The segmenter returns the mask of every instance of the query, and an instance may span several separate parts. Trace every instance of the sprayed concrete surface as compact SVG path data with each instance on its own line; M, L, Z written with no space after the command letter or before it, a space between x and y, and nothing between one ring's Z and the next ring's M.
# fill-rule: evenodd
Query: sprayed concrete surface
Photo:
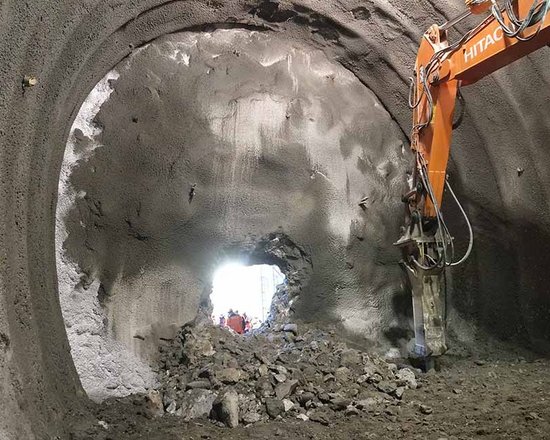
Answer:
M324 52L329 60L341 63L371 90L405 134L410 128L410 112L406 105L407 83L422 32L434 22L440 23L464 9L462 0L429 1L414 5L403 0L334 2L310 0L297 2L193 1L31 1L25 2L5 1L0 4L0 80L0 247L2 251L0 326L0 438L65 438L68 422L78 413L85 414L87 401L73 363L61 313L55 260L55 217L60 172L69 131L84 99L101 79L137 47L169 33L183 30L210 31L219 26L260 30ZM451 274L451 330L457 339L474 341L481 333L511 339L533 348L548 350L550 331L549 265L547 257L550 173L548 169L550 124L546 111L550 105L548 48L543 50L464 90L468 110L462 126L456 131L449 176L472 218L477 236L475 252L467 265ZM383 284L383 279L396 280L393 251L385 251L393 236L391 223L398 225L402 210L398 203L386 200L378 217L365 213L365 240L357 240L351 252L355 266L342 274L365 272L374 265L376 276L350 288L366 287L365 298L376 292L367 287ZM339 305L349 299L350 279L341 279L339 295L321 289L336 281L324 278L323 265L329 262L321 259L317 280L309 283L311 302L320 301L317 318L338 316ZM195 175L179 174L184 199L189 184L199 182L196 200L186 206L174 193L167 201L176 209L198 209L208 198L208 186ZM321 231L310 244L302 236L292 237L300 246L320 246L322 240L332 236L337 249L345 239L333 231L326 207L322 214L308 221ZM409 297L384 291L379 304L380 316L399 317L390 310L402 310ZM88 274L95 280L109 279L104 288L124 290L120 267L111 274L99 273L105 267L89 265L99 271ZM458 239L465 238L457 210L450 204L446 208L448 222ZM139 122L115 134L105 130L98 136L105 145L107 136L119 143L139 126ZM307 175L310 184L318 185L318 201L331 195L329 185ZM23 90L21 84L24 75L36 75L37 86ZM130 217L125 231L140 235L142 225ZM204 230L216 231L224 222L212 219ZM129 256L130 249L118 247L111 257ZM160 138L175 149L169 138L172 127ZM306 158L305 152L291 165L301 167ZM331 255L344 265L348 253ZM379 236L379 222L387 222L387 232ZM138 276L139 266L131 264L127 272ZM221 124L217 127L226 137L232 132ZM196 266L190 273L196 276L207 269ZM182 253L177 265L193 259ZM471 21L458 26L462 32L471 27ZM68 245L68 264L76 263ZM93 155L96 160L105 149L99 147ZM157 266L172 271L166 260ZM370 303L365 299L365 313L356 313L363 319ZM144 159L145 163L156 158L153 153ZM261 183L268 186L268 176L262 176ZM348 227L349 238L358 231ZM176 117L170 113L158 121ZM407 327L405 315L399 327ZM208 281L207 275L194 288ZM159 256L152 248L151 257Z
M65 156L58 208L58 265L63 309L74 359L86 392L94 398L122 395L154 385L154 378L135 357L154 363L160 338L171 339L179 327L195 318L203 293L208 291L215 267L227 258L229 247L238 259L240 250L273 232L284 233L304 248L315 267L295 307L302 318L341 321L350 332L373 341L383 338L384 331L398 327L393 309L386 305L402 283L391 241L401 219L385 214L398 209L408 163L399 129L375 97L352 73L327 58L322 51L269 34L242 30L218 30L212 33L184 33L171 35L140 49L100 82L88 99L97 111L94 117L77 117ZM357 203L368 196L366 211ZM87 104L78 115L91 112Z
M85 190L71 185L70 180L72 170L82 164L88 163L96 148L105 148L97 139L102 130L94 121L101 106L109 97L113 90L110 85L110 81L116 80L119 76L115 70L107 74L92 91L81 108L73 124L67 145L61 171L56 219L56 258L60 299L65 324L71 347L71 353L84 388L90 398L100 400L110 396L125 396L132 392L143 392L156 386L156 377L149 364L127 350L124 345L111 336L112 328L106 327L108 317L101 300L102 283L83 272L81 266L62 251L64 242L69 234L65 221L71 210L75 208L76 200L86 198L87 194ZM79 229L85 227L84 218L78 224ZM90 250L90 246L82 243L83 249Z

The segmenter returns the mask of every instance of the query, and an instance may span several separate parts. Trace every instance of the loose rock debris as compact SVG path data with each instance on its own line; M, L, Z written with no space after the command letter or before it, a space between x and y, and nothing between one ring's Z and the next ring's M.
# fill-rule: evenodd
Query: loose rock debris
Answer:
M476 357L446 356L440 364L440 371L423 373L406 365L388 363L376 355L355 350L333 332L298 325L297 337L281 330L283 322L261 334L241 337L218 328L194 326L184 328L178 338L163 346L162 388L148 396L140 395L110 399L94 407L94 418L70 427L72 440L178 440L186 439L263 440L287 439L298 440L400 439L407 440L446 439L450 440L493 439L547 439L550 431L550 363L547 359L523 358L523 352L503 359L502 347L485 346L484 364L479 366ZM214 373L229 367L241 372L236 383L215 382L215 374L202 378L205 368ZM291 383L289 394L280 400L275 393L277 385ZM349 368L348 375L337 374L336 369ZM184 335L189 346L182 345ZM194 360L183 362L188 356ZM386 393L395 388L394 394Z
M228 427L235 427L241 424L248 425L271 419L289 418L328 425L336 412L351 417L364 412L379 412L397 403L408 389L417 389L416 373L413 369L386 362L381 357L350 348L332 332L316 329L304 329L303 334L296 323L276 324L270 329L247 336L239 336L224 328L214 327L207 322L183 327L177 338L161 347L160 375L162 384L160 391L163 405L159 410L158 394L149 394L150 406L155 417L163 412L182 417L187 421L203 417ZM431 408L419 406L419 411L425 414L431 413Z
M238 335L226 328L213 326L206 311L199 314L195 323L184 326L173 340L165 341L161 347L158 372L160 387L144 396L137 395L105 402L97 408L93 426L74 430L73 440L173 440L207 438L275 440L275 438L328 440L371 439L412 439L443 438L455 440L468 440L482 436L489 439L545 439L550 429L550 414L547 403L550 399L549 364L545 359L528 361L522 356L502 360L489 360L496 355L499 359L503 353L498 346L487 346L483 353L488 356L445 357L440 365L442 371L424 373L405 363L389 362L374 352L359 350L331 328L292 322L290 286L281 286L274 298L270 318L262 328L244 336Z

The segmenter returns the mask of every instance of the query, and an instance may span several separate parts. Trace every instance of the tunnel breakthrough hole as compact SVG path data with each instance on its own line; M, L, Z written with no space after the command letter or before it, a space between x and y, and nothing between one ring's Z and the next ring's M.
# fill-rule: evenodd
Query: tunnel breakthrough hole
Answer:
M277 286L285 282L285 277L278 266L265 264L248 266L237 262L223 264L214 273L212 293L210 297L213 309L212 317L215 324L229 328L239 334L243 334L260 327L268 318L274 293L276 292Z

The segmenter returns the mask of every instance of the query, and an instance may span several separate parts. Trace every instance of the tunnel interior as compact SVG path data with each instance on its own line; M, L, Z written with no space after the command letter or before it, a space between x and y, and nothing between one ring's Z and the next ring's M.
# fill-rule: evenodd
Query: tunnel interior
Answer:
M155 377L146 363L155 363L159 340L174 338L178 328L194 319L213 280L212 263L232 255L252 263L278 263L290 282L300 283L301 297L296 299L297 314L318 315L327 322L341 320L347 330L374 340L381 320L391 318L390 313L360 313L369 301L381 301L399 289L398 268L390 278L387 269L378 270L375 263L397 257L363 242L389 241L397 221L384 215L389 205L395 204L406 177L407 161L400 131L372 93L345 68L327 59L323 52L264 33L244 30L217 30L210 33L181 33L165 36L137 49L94 87L75 119L65 154L58 199L57 256L62 305L73 353L85 390L96 399L142 391L155 385ZM354 266L356 254L366 253L373 263ZM365 196L369 199L367 212L357 205ZM364 290L377 291L377 299L365 297ZM314 308L307 298L316 290ZM310 267L314 257L317 261L317 272ZM317 294L336 289L337 295ZM373 219L386 217L376 225Z
M422 33L434 22L443 22L463 9L462 1L426 2L415 8L402 1L283 2L151 1L126 2L55 2L3 3L0 7L3 41L0 45L0 76L6 85L0 93L0 137L2 152L0 241L3 251L0 320L0 375L5 403L0 410L0 438L102 438L117 428L99 402L135 402L145 395L146 415L160 398L161 412L186 417L197 409L184 402L209 402L214 410L236 399L249 424L264 423L280 410L263 389L256 392L262 409L243 407L248 376L264 387L263 374L289 387L296 379L301 385L280 400L276 382L272 386L281 411L325 427L320 407L351 414L374 395L334 386L359 379L376 391L401 402L402 387L418 398L416 387L401 365L413 338L411 294L404 282L395 243L403 217L402 196L414 166L409 149L408 78ZM469 262L447 274L449 359L492 358L497 366L513 357L503 377L525 360L548 356L550 344L547 244L549 231L548 176L548 51L543 49L462 91L467 104L461 128L456 129L448 175L473 223L477 243ZM266 332L237 343L201 318L212 319L212 290L216 269L228 261L276 266L286 279L275 295ZM303 385L291 366L303 361L293 358L296 347L315 354L319 384L329 396ZM530 438L543 438L548 414L538 407L519 415ZM460 251L467 245L467 233L457 206L445 201L445 215ZM546 360L527 365L525 387L537 382L528 375L546 372ZM433 411L413 401L408 407L429 419ZM470 17L451 32L461 35L476 22ZM463 435L483 435L488 428L477 426ZM201 356L215 360L213 371L207 372ZM237 389L214 392L218 382ZM246 370L246 362L259 368L256 374ZM357 359L370 371L356 371ZM234 358L215 357L228 349ZM269 357L262 359L256 348L263 347ZM198 387L208 379L215 389ZM310 391L317 397L300 403ZM337 401L338 392L353 400ZM24 85L30 74L37 84ZM300 374L316 376L303 366ZM488 416L487 427L499 423ZM269 426L263 438L275 435Z

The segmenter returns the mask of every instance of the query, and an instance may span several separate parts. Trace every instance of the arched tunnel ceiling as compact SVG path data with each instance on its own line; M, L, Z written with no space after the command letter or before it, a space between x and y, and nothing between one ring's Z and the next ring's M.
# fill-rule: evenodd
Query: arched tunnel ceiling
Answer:
M58 177L69 127L83 99L99 79L133 49L161 35L184 29L202 30L216 24L284 32L286 38L307 41L347 67L376 94L406 134L410 116L406 105L407 81L422 31L434 22L441 22L463 10L463 1L425 2L413 6L407 1L302 1L298 2L192 1L35 1L20 2L4 1L0 6L0 82L0 142L1 146L0 245L2 249L0 327L0 374L4 404L0 407L1 431L7 437L45 435L54 436L63 431L63 419L69 407L76 410L83 394L72 362L63 326L56 289L54 242L54 222ZM477 235L476 250L469 264L452 275L455 309L501 336L517 336L544 349L550 335L547 245L550 227L548 223L549 149L550 122L546 116L550 101L550 65L547 48L464 90L468 110L463 125L456 133L449 174L472 217ZM446 215L454 230L461 230L456 209L449 205ZM24 91L21 86L24 75L36 75L39 84ZM468 29L467 21L458 30Z

